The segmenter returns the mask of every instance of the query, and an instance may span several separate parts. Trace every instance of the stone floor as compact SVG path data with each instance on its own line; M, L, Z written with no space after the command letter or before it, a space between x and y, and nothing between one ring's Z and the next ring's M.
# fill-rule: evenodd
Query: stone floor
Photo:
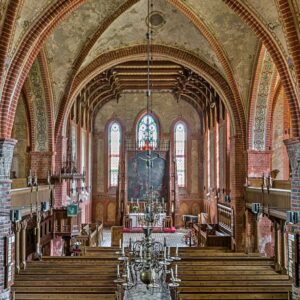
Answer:
M187 230L185 229L180 229L173 233L153 233L152 236L155 240L163 243L164 241L164 237L166 237L167 246L174 247L178 246L179 247L185 247L189 246L184 242L184 236L187 232ZM129 242L130 237L132 241L141 240L144 234L140 233L124 233L123 235L124 243L124 247L128 246ZM110 247L111 245L111 232L109 229L105 229L104 232L104 239L102 243L101 242L101 246L106 247Z

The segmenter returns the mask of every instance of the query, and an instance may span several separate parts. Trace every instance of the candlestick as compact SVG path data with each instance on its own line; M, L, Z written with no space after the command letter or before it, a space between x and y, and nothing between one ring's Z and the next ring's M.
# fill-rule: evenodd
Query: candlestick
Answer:
M130 269L128 263L127 265L127 273L128 283L130 280Z
M152 269L152 277L153 283L155 280L156 274L154 269Z
M130 250L133 251L134 240L132 240Z
M171 270L171 277L173 282L175 278L174 277L174 273L172 267Z

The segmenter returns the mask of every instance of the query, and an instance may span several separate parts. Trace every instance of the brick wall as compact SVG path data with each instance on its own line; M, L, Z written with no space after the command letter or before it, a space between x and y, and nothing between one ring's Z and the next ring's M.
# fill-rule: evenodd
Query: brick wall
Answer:
M30 158L28 153L28 149L30 145L29 136L30 136L29 132L28 123L26 112L25 101L24 97L21 96L18 102L13 130L12 133L12 138L17 140L18 142L15 147L13 158L11 171L14 171L17 178L24 178L28 176L29 166L30 162Z
M267 257L274 257L274 241L275 243L274 230L273 225L271 220L265 216L260 216L257 223L258 230L257 228L258 242L258 249L260 254Z
M102 203L101 208L106 212L94 212L94 217L104 216L105 223L112 225L112 222L107 220L112 204L115 198L115 189L108 189L108 143L107 136L108 124L113 120L118 120L122 126L123 134L123 142L125 137L135 143L136 129L136 123L140 114L145 112L146 102L146 98L144 94L123 94L117 103L112 101L102 107L99 111L95 118L94 128L93 147L93 210L100 210L100 202ZM203 144L199 143L201 132L200 119L196 110L190 105L185 102L181 101L178 104L172 94L162 93L163 94L155 93L153 96L153 103L152 108L153 112L158 118L159 123L160 139L170 140L172 144L173 127L178 120L184 120L187 124L187 134L188 138L186 151L187 157L187 185L186 189L180 189L180 198L184 204L189 200L190 211L200 211L194 204L194 200L200 202L200 193L202 196L203 186L199 176L203 178L203 169L199 169L199 154L203 149Z
M288 135L288 131L289 123L287 123L289 119L288 103L285 100L284 91L282 90L278 96L274 109L272 121L272 170L276 169L280 170L276 178L277 179L285 180L289 179L289 160L286 148L283 141Z

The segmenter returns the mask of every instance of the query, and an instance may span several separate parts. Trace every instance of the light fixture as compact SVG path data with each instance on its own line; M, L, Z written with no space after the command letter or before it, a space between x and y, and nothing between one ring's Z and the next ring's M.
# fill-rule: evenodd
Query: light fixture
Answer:
M171 256L171 248L167 246L165 238L163 243L154 240L152 236L153 227L157 226L159 218L159 214L164 210L164 201L161 205L156 197L152 186L150 186L153 165L151 152L155 147L149 126L149 118L146 119L146 138L144 147L140 150L146 151L146 165L148 172L148 181L143 216L143 228L144 236L141 240L133 241L130 239L128 247L125 248L124 243L120 243L120 251L117 251L119 263L117 266L117 279L114 281L119 287L125 295L124 299L137 299L140 297L144 299L148 299L146 295L154 295L158 299L171 299L171 294L176 295L176 290L181 280L178 277L178 269L176 264L173 270L172 263L181 260L178 253L178 244L176 247L175 255ZM152 61L152 31L150 26L150 22L147 22L147 31L146 35L147 41L147 90L146 94L147 100L147 116L152 112L152 99L151 80L150 76ZM147 20L152 13L153 5L152 1L148 0Z

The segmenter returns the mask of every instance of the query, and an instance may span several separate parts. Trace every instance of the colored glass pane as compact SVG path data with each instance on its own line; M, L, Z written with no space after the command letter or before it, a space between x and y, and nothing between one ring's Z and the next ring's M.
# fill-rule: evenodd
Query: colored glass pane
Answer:
M109 132L109 168L110 186L117 186L118 184L119 163L120 157L121 134L121 128L119 124L120 123L115 122L111 124Z
M158 127L156 122L152 116L148 114L142 118L138 124L137 133L137 138L138 148L146 150L151 149L157 149L158 143Z
M178 186L183 187L185 186L185 177L186 169L185 171L186 159L186 129L185 125L181 122L180 122L175 125L175 158L176 164L177 178Z

